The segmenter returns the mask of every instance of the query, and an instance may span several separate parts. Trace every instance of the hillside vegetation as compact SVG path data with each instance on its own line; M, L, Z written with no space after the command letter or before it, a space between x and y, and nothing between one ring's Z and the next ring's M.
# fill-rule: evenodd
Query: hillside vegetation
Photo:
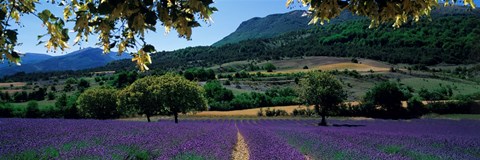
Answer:
M419 22L410 25L406 25L399 29L394 29L390 26L383 26L373 29L368 29L369 22L365 20L353 20L307 30L302 30L288 33L272 38L246 40L233 44L227 44L219 47L211 46L191 47L170 52L160 52L153 55L153 63L150 68L154 70L159 70L194 67L205 67L234 61L255 59L260 60L281 59L286 57L317 56L361 57L393 63L400 63L433 65L441 63L460 64L476 63L480 61L480 46L476 44L480 36L480 11L462 11L459 6L456 13L445 8L440 8L434 14L431 21L424 19ZM110 70L133 69L134 65L127 60L114 62L99 70Z

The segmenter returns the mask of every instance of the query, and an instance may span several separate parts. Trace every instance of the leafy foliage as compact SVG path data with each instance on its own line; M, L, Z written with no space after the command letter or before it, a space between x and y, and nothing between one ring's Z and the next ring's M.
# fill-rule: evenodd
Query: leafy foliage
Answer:
M145 114L149 123L151 116L160 114L165 112L162 105L163 101L156 97L160 97L159 96L160 87L159 89L160 82L158 77L151 76L147 76L147 77L137 80L133 83L124 89L120 91L117 97L118 99L118 106L120 111L129 114L127 113Z
M188 80L181 76L170 73L159 77L158 80L158 91L159 97L155 97L163 103L160 103L166 113L170 115L174 115L175 119L175 123L178 123L178 113L185 113L206 110L207 108L207 101L204 96L205 92L203 88L196 83Z
M405 96L401 89L397 83L393 82L386 81L376 85L367 92L364 98L364 104L370 111L375 113L374 115L382 117L394 118L394 119L403 117L406 110L404 109L401 101L405 99Z
M191 68L186 70L185 70L183 74L185 78L192 81L193 80L202 81L213 80L217 77L215 77L215 73L212 69L196 68Z
M66 42L70 39L66 22L73 21L74 23L73 29L76 34L74 45L82 41L87 41L89 36L93 34L99 34L99 45L103 46L104 53L109 53L111 48L117 47L120 54L129 49L140 48L133 56L140 70L148 70L147 66L151 61L149 54L155 52L155 48L145 42L145 32L150 31L156 32L156 23L161 21L161 25L165 27L165 31L168 32L173 28L177 31L180 37L190 39L192 32L192 28L200 26L196 19L201 19L208 22L212 13L217 9L210 6L214 1L208 0L199 0L179 1L163 0L155 1L149 0L145 1L141 0L125 1L101 1L83 0L79 1L75 0L69 1L49 1L53 4L63 7L63 16L59 17L55 15L47 9L36 13L36 6L40 2L37 0L24 0L20 2L10 1L5 1L1 2L0 13L0 20L2 24L0 28L2 35L0 40L1 52L0 59L5 55L10 62L19 63L20 59L18 53L13 50L18 44L16 30L8 29L12 18L16 23L20 23L20 15L29 14L36 15L46 27L48 33L38 36L39 40L48 37L46 41L40 41L40 43L45 43L47 50L65 49L70 46Z
M118 96L118 102L121 111L132 111L136 113L143 114L147 116L148 121L150 121L150 116L159 114L166 115L174 115L177 123L178 113L184 113L201 110L206 110L207 102L206 98L204 96L204 90L197 84L177 75L169 73L160 77L156 76L149 76L138 80L120 92Z
M110 88L91 88L82 93L78 98L77 102L79 111L83 116L87 118L104 119L108 119L115 118L119 117L119 113L117 110L116 100L117 94L117 90Z
M296 0L303 4L303 6L308 6L308 9L311 13L312 19L309 24L314 24L319 22L322 24L327 21L340 15L341 12L346 9L357 15L369 17L371 21L370 28L375 27L383 23L390 22L394 22L392 26L398 28L403 24L407 23L411 18L415 21L419 21L420 17L429 16L434 7L438 6L438 0L427 0L411 1L407 0L393 1L376 1L354 0L348 0L342 1L338 0L327 1L305 0ZM464 0L464 5L470 5L472 9L476 7L472 0ZM448 6L450 3L455 4L457 0L445 0L445 6ZM287 6L290 6L295 0L287 0Z
M272 71L277 69L276 66L271 63L268 63L264 65L264 69L268 71L266 72L274 72Z
M203 87L205 91L205 95L208 101L210 111L211 110L230 110L231 108L229 104L229 103L234 97L233 92L223 87L221 83L219 81L213 80L215 81L210 81L206 83Z
M300 99L308 105L314 105L316 113L322 117L322 121L318 125L327 125L325 120L325 116L332 110L339 106L346 98L346 93L343 88L341 82L332 75L330 73L324 72L313 71L308 73L305 79L301 79L299 91Z

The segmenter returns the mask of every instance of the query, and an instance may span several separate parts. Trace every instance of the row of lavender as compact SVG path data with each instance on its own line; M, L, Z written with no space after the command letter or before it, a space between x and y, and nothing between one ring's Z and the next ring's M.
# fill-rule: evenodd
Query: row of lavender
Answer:
M332 121L333 127L316 127L317 120L198 120L182 121L179 125L169 121L151 123L137 122L85 120L63 120L7 119L0 119L0 159L10 159L14 158L27 159L68 159L75 158L98 159L214 159L232 159L231 155L236 139L237 125L239 132L244 136L249 149L251 159L394 159L480 159L480 121L466 120L457 121L449 120L433 120L429 119L406 121L369 120L361 121Z
M316 121L310 120L266 120L262 121L252 120L243 121L237 125L248 143L251 153L251 159L303 159L307 158L312 159L480 159L480 121L475 121L463 120L459 121L447 120L436 120L426 119L424 120L400 121L374 120L362 121L333 121L332 127L315 127Z
M230 122L189 121L185 121L177 125L172 122L159 122L155 123L112 121L84 120L69 120L51 119L47 120L37 119L0 119L0 159L70 159L74 158L87 159L184 159L191 158L214 159L230 159L232 150L236 142L236 129L234 123Z

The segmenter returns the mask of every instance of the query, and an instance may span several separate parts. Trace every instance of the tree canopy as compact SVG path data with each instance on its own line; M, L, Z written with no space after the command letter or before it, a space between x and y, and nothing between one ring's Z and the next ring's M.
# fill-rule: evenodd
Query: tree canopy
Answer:
M117 48L120 54L126 51L134 50L132 62L134 60L140 70L148 70L147 65L151 63L150 53L156 52L154 47L145 41L145 34L149 31L156 31L158 21L164 27L166 32L175 29L180 37L190 39L192 32L192 28L200 26L199 19L209 23L212 13L218 10L212 6L213 0L106 0L64 0L60 1L48 0L44 3L50 3L63 7L63 16L55 15L48 9L41 11L36 10L40 0L5 0L0 2L0 60L7 58L10 62L20 64L20 55L14 48L22 43L17 42L18 32L12 27L13 23L21 27L21 15L34 15L40 19L46 28L46 33L38 36L39 44L44 44L48 51L64 50L70 47L67 43L70 38L68 34L69 30L66 26L66 22L73 22L75 27L71 28L76 34L73 46L87 40L90 35L98 34L99 45L103 47L104 52L108 53L113 48ZM422 16L428 16L433 8L438 5L438 0L423 0L415 1L405 0L389 1L359 0L296 0L307 8L312 18L311 23L322 23L339 15L341 11L348 9L357 15L369 17L371 21L370 28L386 22L394 22L392 27L398 27L412 19L417 22ZM464 0L464 4L476 8L472 0ZM445 5L455 4L457 0L445 0ZM295 0L287 0L287 6L292 6Z
M146 115L148 122L150 122L150 116L161 114L164 110L161 105L163 101L156 97L159 97L159 89L160 91L159 84L160 82L158 77L153 76L149 76L144 78L137 80L133 83L124 89L119 92L118 96L118 104L119 110L122 110L123 112L130 113L142 114Z
M206 110L207 99L204 97L205 91L197 84L188 80L181 76L169 73L162 76L149 76L138 80L123 90L118 95L118 104L122 111L133 111L139 114L145 114L149 123L151 115L174 115L176 124L178 121L178 113L184 113L201 110Z
M117 110L116 99L117 94L117 90L110 88L89 88L79 96L77 101L78 105L79 112L84 115L83 116L87 118L104 119L118 118L119 114Z
M201 111L207 109L207 101L204 96L205 92L203 88L196 83L188 80L181 76L169 73L163 76L159 77L158 82L159 80L158 91L159 97L157 97L162 103L166 113L170 115L174 115L175 123L178 123L178 113L186 113L194 111Z

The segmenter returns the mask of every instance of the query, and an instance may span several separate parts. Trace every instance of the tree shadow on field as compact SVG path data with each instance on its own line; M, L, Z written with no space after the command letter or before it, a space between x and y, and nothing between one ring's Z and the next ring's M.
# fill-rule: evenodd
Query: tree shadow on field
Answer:
M364 127L367 125L363 125L351 124L332 124L332 127Z

